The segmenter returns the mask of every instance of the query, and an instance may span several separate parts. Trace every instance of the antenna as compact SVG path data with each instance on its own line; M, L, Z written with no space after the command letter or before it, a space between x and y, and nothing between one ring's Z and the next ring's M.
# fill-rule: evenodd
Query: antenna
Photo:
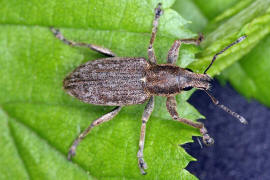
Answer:
M245 124L249 124L248 123L245 118L235 112L234 112L224 105L219 103L220 102L206 90L204 90L211 99L213 103L228 113L238 119L241 123Z
M214 56L211 62L205 70L204 73L205 75L206 73L212 65L216 59L218 55L222 54L222 53L234 45L241 42L242 41L248 36L246 35L239 37L238 39L226 47L222 50L216 54Z

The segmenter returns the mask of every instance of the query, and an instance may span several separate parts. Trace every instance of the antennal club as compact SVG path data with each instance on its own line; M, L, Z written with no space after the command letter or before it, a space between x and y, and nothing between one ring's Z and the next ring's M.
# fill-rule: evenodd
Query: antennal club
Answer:
M234 45L241 42L242 41L248 36L246 35L239 37L236 41L232 43L216 54L214 56L211 62L205 70L204 73L205 75L206 73L212 65L216 59L218 55L220 55L221 54Z
M249 124L248 123L245 118L238 114L239 113L234 112L224 105L219 103L219 101L214 97L206 90L204 90L211 99L213 103L228 113L238 119L241 123L245 124Z

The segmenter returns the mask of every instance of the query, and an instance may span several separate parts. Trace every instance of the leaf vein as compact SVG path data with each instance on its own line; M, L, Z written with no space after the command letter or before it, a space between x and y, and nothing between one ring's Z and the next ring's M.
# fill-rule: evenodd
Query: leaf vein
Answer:
M7 123L10 134L11 139L12 138L14 146L21 160L23 167L24 168L27 175L30 180L33 179L31 176L30 170L29 170L28 166L27 166L22 154L21 153L18 146L17 147L17 142L13 131L10 124L9 120L8 119ZM8 115L6 111L3 110L8 117L12 119L15 119L13 118L12 118Z
M2 108L6 115L16 122L20 124L25 127L37 136L37 137L41 139L45 142L55 151L64 156L66 155L61 151L55 147L50 142L31 127L23 122L23 121L18 120L18 118L16 118L7 113L7 111L3 108ZM20 155L21 158L24 166L26 168L29 179L32 179L30 175L30 171L27 167L25 161L23 160L23 156L21 155L19 150L17 146L16 145L16 139L13 133L10 133L12 136L15 143L14 143L19 155ZM72 163L76 165L87 174L88 174L89 170L85 169L84 166L83 166L79 163L72 161ZM10 127L10 132L12 131Z

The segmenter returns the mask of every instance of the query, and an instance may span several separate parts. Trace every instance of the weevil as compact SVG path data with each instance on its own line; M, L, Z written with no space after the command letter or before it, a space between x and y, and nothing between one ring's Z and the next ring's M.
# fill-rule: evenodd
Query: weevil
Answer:
M116 106L112 111L93 121L74 141L68 152L68 159L74 156L78 145L94 127L110 120L117 115L123 106L147 103L142 116L142 121L139 144L139 149L137 155L139 168L142 174L146 174L145 170L147 167L143 154L147 122L154 108L154 96L164 96L167 98L166 105L168 111L172 118L175 120L193 127L199 129L202 136L203 142L207 145L213 144L214 140L209 135L203 123L193 121L180 117L177 111L177 105L175 96L180 93L194 88L205 91L214 104L218 106L245 124L248 122L243 117L221 104L209 92L211 77L206 73L216 59L218 55L222 53L232 46L244 40L246 36L242 36L219 52L214 57L209 65L202 74L192 72L190 69L178 67L176 64L181 44L192 44L199 45L203 38L200 34L197 38L191 39L181 39L174 42L168 53L166 64L157 64L157 62L153 46L156 36L159 18L163 13L160 2L155 10L155 12L150 42L148 49L148 59L141 57L116 57L116 54L106 48L92 44L80 43L68 40L64 37L58 29L52 28L51 29L55 36L67 45L87 47L109 57L87 62L78 67L64 79L63 86L68 94L75 97L84 102L97 105L112 106Z

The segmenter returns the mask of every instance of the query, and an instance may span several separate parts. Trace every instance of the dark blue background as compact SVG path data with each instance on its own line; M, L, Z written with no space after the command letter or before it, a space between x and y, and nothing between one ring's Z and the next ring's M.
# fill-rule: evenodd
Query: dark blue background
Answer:
M249 101L232 89L231 85L221 86L215 81L213 82L212 94L222 103L243 116L248 120L249 125L242 125L239 121L220 109L211 102L209 97L203 91L196 91L192 96L189 101L192 104L207 118L201 122L204 122L209 133L215 140L215 144L210 147L204 145L202 150L196 138L193 138L195 142L184 145L184 147L187 151L189 153L199 161L190 163L186 169L198 177L202 180L254 180L270 180L270 109L253 100Z

